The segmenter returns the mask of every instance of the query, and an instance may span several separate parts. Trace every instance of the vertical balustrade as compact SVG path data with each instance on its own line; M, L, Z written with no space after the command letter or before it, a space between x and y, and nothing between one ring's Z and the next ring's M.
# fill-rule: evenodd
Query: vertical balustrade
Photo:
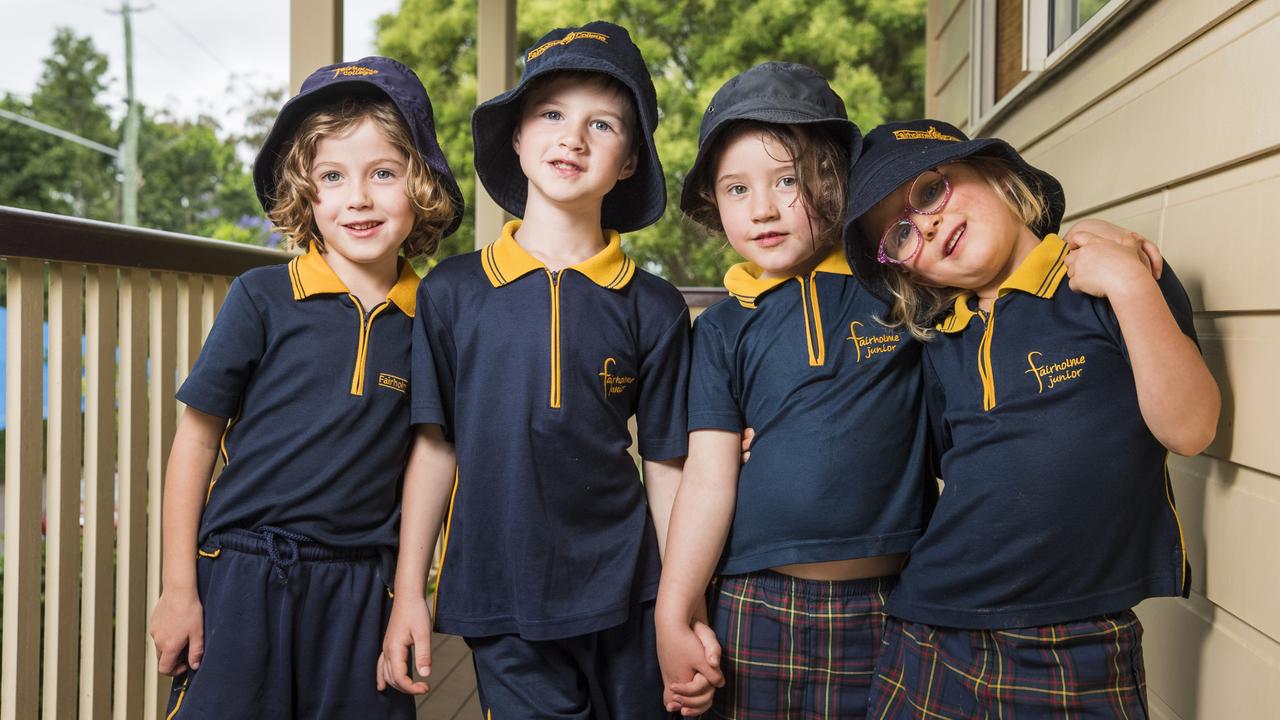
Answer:
M148 618L155 605L161 588L160 575L163 550L161 532L161 509L165 469L175 429L176 406L174 400L178 340L176 336L178 313L176 273L162 272L154 276L151 293L149 352L151 371L148 378L149 414L147 509L146 535L148 552L146 556L146 593L141 597L133 597L133 602L143 602ZM140 671L144 678L145 720L155 720L159 709L163 708L170 686L170 682L163 682L148 654Z
M39 700L38 685L40 642L41 540L40 536L43 450L42 431L43 279L44 263L39 260L10 258L7 262L7 287L5 489L4 580L2 666L3 678L0 682L0 718L7 720L28 720L37 716Z
M145 618L147 537L146 518L148 445L147 350L150 272L143 270L122 270L119 297L119 385L118 511L116 557L116 605L114 713L115 720L135 720L142 716L144 705L144 651L147 638Z
M49 263L48 309L49 342L48 359L48 409L45 513L46 517L46 549L43 696L43 718L53 720L76 717L79 636L80 568L81 397L84 267L78 264Z
M116 462L116 353L118 333L118 271L113 267L95 266L87 270L85 300L85 412L83 570L82 582L79 717L83 720L97 720L110 716L112 696L114 498Z

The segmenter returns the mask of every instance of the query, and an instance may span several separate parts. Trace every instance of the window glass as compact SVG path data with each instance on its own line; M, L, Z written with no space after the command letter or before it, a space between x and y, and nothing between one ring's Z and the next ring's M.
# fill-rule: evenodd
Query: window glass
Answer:
M1102 8L1110 0L1050 0L1050 49L1056 49Z

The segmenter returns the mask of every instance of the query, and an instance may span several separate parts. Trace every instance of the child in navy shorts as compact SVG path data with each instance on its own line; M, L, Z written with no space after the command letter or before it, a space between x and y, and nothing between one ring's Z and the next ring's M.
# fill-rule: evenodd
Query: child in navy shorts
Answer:
M862 717L884 622L883 606L906 552L922 533L937 489L928 467L919 372L920 342L879 322L889 306L863 289L845 258L840 241L848 166L858 155L862 139L839 97L818 72L801 65L773 62L751 68L730 80L715 94L703 118L698 154L684 187L681 208L694 220L724 237L746 261L730 268L724 281L731 297L707 309L695 322L689 400L689 455L673 514L657 610L658 635L668 708L722 718ZM713 572L708 618L722 646L723 689L689 687L698 676L719 683L719 669L704 661L702 645L693 631ZM739 466L739 433L749 426L755 430L750 463Z
M307 251L287 264L250 270L233 282L197 362L177 396L186 406L170 454L163 504L163 591L150 622L161 673L176 675L167 718L413 718L414 704L403 694L378 692L372 672L391 603L389 595L403 470L409 446L410 336L418 278L405 256L431 253L459 224L464 203L435 137L430 101L414 72L391 59L373 57L318 69L282 109L254 165L254 180L261 204L291 245ZM225 465L217 480L210 479L219 450Z
M397 592L378 673L384 682L412 693L428 692L428 684L410 678L407 658L422 676L430 671L431 613L423 593L427 566L443 522L443 550L434 611L437 630L463 636L473 651L481 706L493 718L665 718L652 622L662 543L684 456L689 322L687 305L675 287L641 269L621 251L619 234L653 224L665 208L665 184L652 137L657 120L656 96L643 59L625 29L608 22L550 31L527 51L524 75L516 88L478 106L473 117L475 163L480 180L497 203L524 220L509 222L495 241L480 251L444 260L422 281L413 336L412 420L418 430L406 473ZM644 483L629 452L631 417L635 417Z
M892 302L887 321L925 342L923 373L931 435L940 454L941 495L927 530L913 548L887 607L890 617L870 696L870 715L877 718L1068 717L1147 717L1139 622L1130 608L1146 597L1187 596L1191 577L1165 464L1167 453L1196 454L1213 438L1219 409L1218 388L1198 353L1189 300L1170 268L1154 280L1138 247L1054 235L1066 205L1061 185L999 139L970 140L949 123L921 120L883 125L870 133L852 175L846 241L855 268L868 286Z

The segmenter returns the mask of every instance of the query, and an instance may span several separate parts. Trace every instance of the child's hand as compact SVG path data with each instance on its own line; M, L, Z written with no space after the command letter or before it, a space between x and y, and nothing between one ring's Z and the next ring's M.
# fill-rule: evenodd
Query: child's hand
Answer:
M1074 245L1077 240L1082 244L1096 240L1105 240L1140 249L1150 266L1152 275L1156 280L1161 276L1163 267L1162 254L1157 246L1140 234L1096 218L1086 218L1075 223L1062 238L1069 245Z
M685 715L697 715L709 708L715 687L722 687L724 683L723 675L719 668L719 645L711 629L699 621L693 626L660 628L658 632L658 655L664 683L664 705L669 712L679 711Z
M1064 261L1072 290L1098 297L1111 297L1144 281L1151 282L1151 274L1147 262L1148 257L1136 243L1119 243L1077 237L1070 242L1071 248Z
M750 447L753 441L755 433L754 428L748 427L743 430L741 437L742 438L741 445L742 451L741 460L742 464L746 464L750 456Z
M179 676L189 668L198 670L204 652L203 629L203 610L198 596L194 590L166 590L160 597L151 617L150 634L155 644L158 663L158 673L169 676Z
M407 660L409 649L413 648L413 661L419 675L425 679L431 673L431 616L424 597L406 597L398 594L394 601L377 668L377 687L380 692L390 686L406 694L423 695L431 689L426 682L412 680Z

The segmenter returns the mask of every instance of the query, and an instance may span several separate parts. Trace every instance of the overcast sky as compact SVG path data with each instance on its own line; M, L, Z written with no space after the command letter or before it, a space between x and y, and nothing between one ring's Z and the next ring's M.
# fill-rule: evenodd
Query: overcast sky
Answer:
M152 9L134 14L135 92L149 108L166 107L179 118L190 118L202 113L218 117L227 130L238 130L242 121L237 112L250 88L285 87L288 82L288 0L130 0L134 6ZM89 35L97 48L108 55L111 84L101 100L113 104L113 115L121 115L125 93L123 24L120 15L107 12L119 8L122 0L0 0L0 55L4 72L0 74L0 92L10 92L26 98L35 88L57 27L68 26L78 35ZM396 10L400 0L348 0L344 10L344 59L354 59L374 53L373 22L378 15ZM227 89L234 75L238 94L228 95Z

